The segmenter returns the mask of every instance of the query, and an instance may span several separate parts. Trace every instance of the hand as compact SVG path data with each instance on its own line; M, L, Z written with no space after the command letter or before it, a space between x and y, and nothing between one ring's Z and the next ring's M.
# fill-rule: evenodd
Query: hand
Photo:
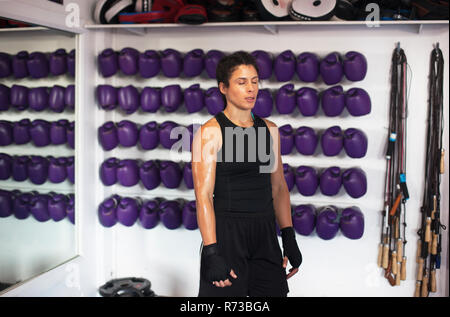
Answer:
M232 284L232 282L228 279L224 280L226 281L215 281L211 283L217 287L224 287L231 286ZM235 279L238 277L232 269L231 270L229 275L234 279Z
M286 277L288 279L298 272L298 268L302 262L302 255L298 247L295 236L295 233L292 227L288 227L281 229L281 232L284 252L283 264L283 268L287 267L288 260L292 266L292 267Z
M299 269L297 268L292 267L289 271L290 272L286 275L286 279L288 279L297 273ZM283 268L285 268L286 269L288 261L288 259L286 255L283 259Z

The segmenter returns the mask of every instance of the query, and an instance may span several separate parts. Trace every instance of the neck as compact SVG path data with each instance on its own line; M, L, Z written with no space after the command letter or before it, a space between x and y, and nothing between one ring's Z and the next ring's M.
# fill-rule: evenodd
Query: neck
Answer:
M224 110L223 111L231 121L237 122L240 123L246 123L253 122L252 114L251 113L251 109L240 109L236 107L232 106L228 104Z

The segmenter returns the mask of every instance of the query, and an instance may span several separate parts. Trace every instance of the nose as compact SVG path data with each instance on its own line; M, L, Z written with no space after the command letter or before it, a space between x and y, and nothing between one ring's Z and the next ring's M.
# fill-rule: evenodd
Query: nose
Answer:
M251 92L255 90L257 85L253 84L255 83L250 82L249 83L248 82L246 86L247 90L247 91Z

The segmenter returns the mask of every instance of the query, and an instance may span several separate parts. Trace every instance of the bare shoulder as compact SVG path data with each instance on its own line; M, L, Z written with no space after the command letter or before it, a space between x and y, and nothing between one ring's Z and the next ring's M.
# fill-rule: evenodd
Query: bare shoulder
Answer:
M205 122L205 123L201 126L206 128L209 127L213 127L220 128L220 126L215 117L213 117L211 118Z
M204 142L209 141L213 140L218 146L221 142L221 133L220 126L215 117L213 117L209 119L209 120L202 124L200 128L198 129L194 138L195 139L201 143L206 143Z
M260 118L263 119L266 124L268 128L277 128L277 125L273 122L272 121L265 118Z

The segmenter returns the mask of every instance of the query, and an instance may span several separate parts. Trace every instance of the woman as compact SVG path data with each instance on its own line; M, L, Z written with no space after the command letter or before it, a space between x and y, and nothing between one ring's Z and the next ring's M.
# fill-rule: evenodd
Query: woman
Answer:
M292 226L291 209L289 192L284 177L280 151L278 129L275 124L252 113L258 92L258 71L256 63L252 56L244 52L238 52L221 59L216 70L219 88L226 101L225 109L202 125L193 139L192 166L198 223L202 238L200 281L199 296L268 296L285 297L288 292L287 279L296 273L302 261L302 256L297 244ZM284 259L278 242L275 220L281 229ZM263 163L269 152L274 167L267 169L268 165ZM288 259L292 267L286 276L286 270ZM244 147L239 147L235 139L243 140Z

